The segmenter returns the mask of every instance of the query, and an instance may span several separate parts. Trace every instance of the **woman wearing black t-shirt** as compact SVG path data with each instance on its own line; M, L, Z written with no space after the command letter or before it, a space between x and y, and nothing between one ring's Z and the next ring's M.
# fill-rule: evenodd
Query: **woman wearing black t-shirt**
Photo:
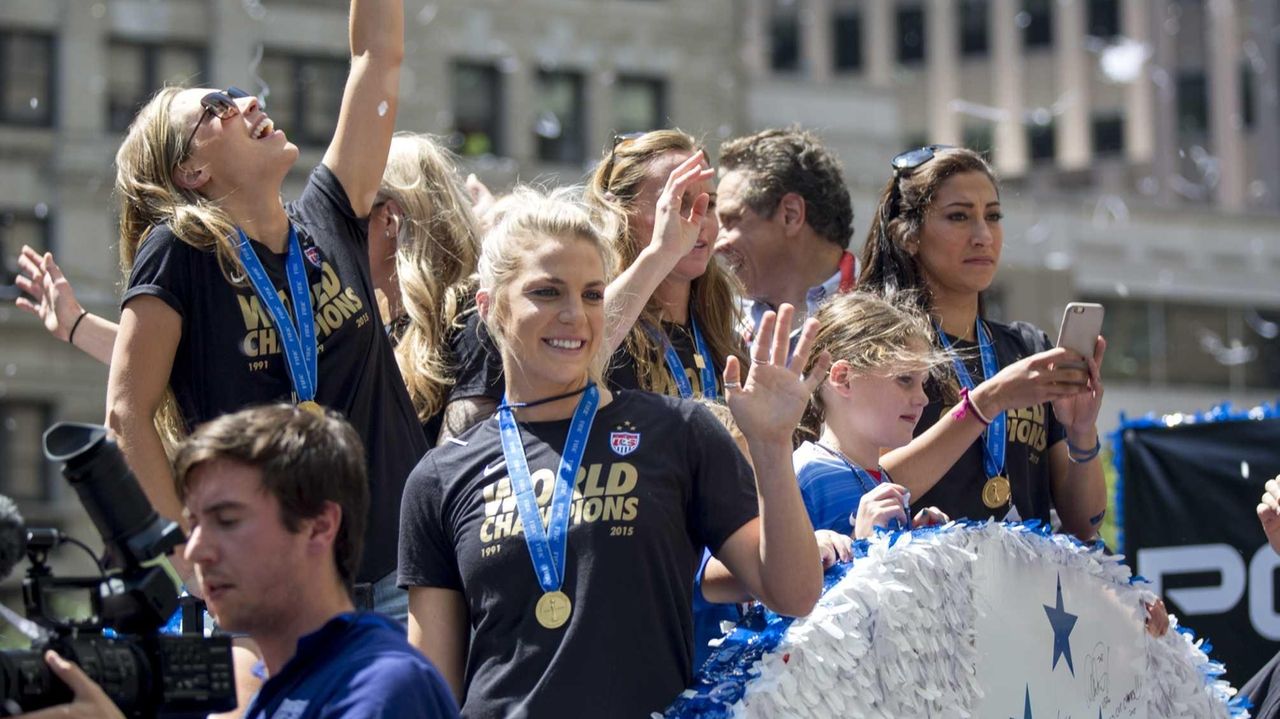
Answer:
M1085 540L1095 536L1107 505L1096 424L1103 392L1099 370L1106 342L1099 336L1093 357L1085 358L1065 349L1053 349L1045 333L1026 323L1003 324L982 317L980 296L993 281L1003 244L999 188L991 168L978 154L966 149L929 146L894 157L894 174L884 189L864 249L860 287L875 290L916 290L939 330L939 343L956 350L954 367L960 396L954 403L943 400L946 388L934 387L911 443L882 457L882 466L911 491L914 504L935 506L952 517L1050 519L1050 508L1057 510L1063 529Z
M807 380L786 366L791 307L766 317L745 379L743 363L730 357L723 376L730 406L750 448L758 482L725 429L700 405L640 391L611 392L598 384L604 367L605 292L611 255L589 212L580 203L520 193L483 244L477 306L500 350L506 375L505 409L427 454L409 478L402 506L399 581L410 590L409 639L432 659L454 688L466 716L645 716L664 707L686 686L692 675L692 581L704 547L709 547L753 594L778 611L803 615L813 607L822 586L818 553L791 468L790 435L826 362ZM796 356L806 357L817 326L807 324Z
M705 153L691 136L678 130L657 130L633 136L619 137L592 174L585 194L596 208L617 218L613 244L624 270L636 275L633 285L643 299L627 314L613 312L615 302L610 301L611 315L621 314L621 320L610 327L610 346L621 345L611 364L608 380L611 387L648 390L672 396L724 400L717 376L731 354L743 358L738 294L732 277L712 257L718 226L715 210L714 171L705 164ZM653 229L663 220L663 194L681 168L698 169L698 175L684 188L683 207L694 207L699 219L698 231L681 237L682 242L663 242L663 235ZM629 299L634 295L619 293L620 298Z
M375 0L352 4L350 24L351 68L332 142L299 199L286 205L280 199L282 183L300 154L264 111L258 99L238 90L163 88L140 110L117 154L116 192L120 200L120 247L122 266L129 278L110 366L106 418L150 500L163 515L178 520L180 513L160 436L152 422L170 388L178 414L172 423L181 431L244 406L283 399L311 409L328 408L342 413L361 431L370 467L371 508L359 582L377 582L394 592L395 528L403 482L426 445L377 313L366 253L366 221L376 197L394 127L403 43L402 0Z

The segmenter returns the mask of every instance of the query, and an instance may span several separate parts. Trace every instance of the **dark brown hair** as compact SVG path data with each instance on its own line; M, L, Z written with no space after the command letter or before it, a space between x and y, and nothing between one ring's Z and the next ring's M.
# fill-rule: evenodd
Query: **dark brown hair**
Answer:
M770 129L752 135L731 140L721 146L720 164L722 173L741 170L749 176L744 202L757 214L768 217L773 215L785 193L796 193L805 200L805 220L816 233L842 248L848 248L853 232L853 208L839 160L810 132L795 127L787 129Z
M231 460L260 470L263 491L278 499L282 523L289 532L298 532L300 521L318 516L327 502L335 502L341 509L341 520L334 543L334 558L339 574L350 590L361 560L369 499L369 493L363 446L355 430L335 413L321 417L287 403L250 408L220 417L198 427L179 447L174 461L177 496L184 501L191 488L191 470L203 463L221 459Z

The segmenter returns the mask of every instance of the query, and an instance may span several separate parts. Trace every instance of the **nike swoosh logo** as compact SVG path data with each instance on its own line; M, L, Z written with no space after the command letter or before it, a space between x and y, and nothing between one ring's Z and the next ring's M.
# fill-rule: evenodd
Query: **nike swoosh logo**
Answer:
M500 469L504 468L506 463L504 458L495 463L485 467L483 471L483 476L487 477Z

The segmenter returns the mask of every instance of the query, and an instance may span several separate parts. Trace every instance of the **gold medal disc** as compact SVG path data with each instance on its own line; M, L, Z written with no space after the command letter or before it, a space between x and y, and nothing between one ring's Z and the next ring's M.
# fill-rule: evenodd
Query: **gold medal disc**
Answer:
M541 626L548 629L557 629L566 623L571 613L571 602L568 596L560 591L545 592L538 600L535 607L535 616Z
M1009 480L1003 476L998 475L988 479L982 488L982 500L987 507L994 510L1005 506L1011 498L1011 486Z
M309 400L298 403L298 407L303 410L307 411L319 417L324 417L325 411L321 405L314 401Z

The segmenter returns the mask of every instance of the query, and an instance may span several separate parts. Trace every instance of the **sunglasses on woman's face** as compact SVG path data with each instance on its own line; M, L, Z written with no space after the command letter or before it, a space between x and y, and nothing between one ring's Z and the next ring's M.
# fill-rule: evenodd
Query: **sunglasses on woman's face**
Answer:
M955 146L945 145L927 145L922 147L900 153L891 160L891 166L894 171L895 177L913 171L934 158L939 150L951 149Z
M203 110L197 122L183 145L179 158L179 163L187 157L191 143L202 124L212 115L217 117L221 120L229 119L239 113L239 107L236 100L251 97L250 93L233 86L223 91L213 91L201 98L200 103Z

